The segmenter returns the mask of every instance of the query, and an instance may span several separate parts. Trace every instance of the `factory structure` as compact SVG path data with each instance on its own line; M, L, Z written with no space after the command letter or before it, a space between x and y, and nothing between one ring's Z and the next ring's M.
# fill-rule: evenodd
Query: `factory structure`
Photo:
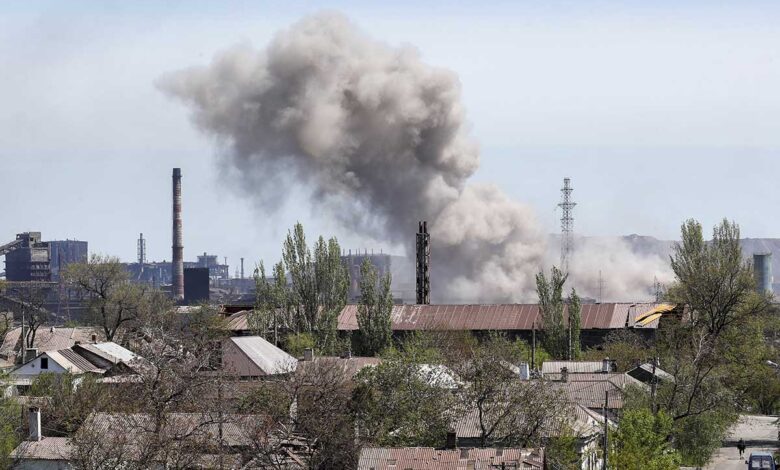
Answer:
M0 256L5 256L5 263L4 276L7 281L59 282L60 273L68 264L86 262L88 258L88 245L87 241L72 240L42 241L41 232L24 232L16 235L15 240L0 246Z
M180 168L174 168L172 174L171 261L147 261L147 240L141 232L137 241L137 258L135 262L123 263L129 274L131 281L145 284L167 291L178 303L192 304L210 300L254 302L255 281L252 275L246 276L243 257L232 278L227 259L204 251L193 261L184 261L182 194L182 173ZM367 258L377 270L378 276L390 275L392 279L392 294L396 304L409 304L426 305L431 303L431 239L426 221L420 221L415 237L416 247L414 256L397 256L366 249L344 251L340 259L349 273L348 303L358 303L360 298L361 265ZM0 277L11 282L28 282L51 283L53 293L63 296L62 285L57 289L63 270L71 263L82 263L88 261L88 242L79 240L62 240L44 241L41 232L30 231L17 234L16 238L0 246L0 255L5 257L4 270L0 272ZM571 179L566 177L561 191L562 199L558 206L562 209L561 226L561 265L565 270L574 251L573 234L573 210L576 204L571 197L572 192ZM751 249L756 288L759 293L771 293L779 286L774 284L772 251L766 247Z

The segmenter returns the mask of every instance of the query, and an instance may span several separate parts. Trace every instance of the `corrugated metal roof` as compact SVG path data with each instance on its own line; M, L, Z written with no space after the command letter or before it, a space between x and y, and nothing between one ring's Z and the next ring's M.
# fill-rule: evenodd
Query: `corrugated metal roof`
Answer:
M597 415L595 415L583 405L575 403L567 404L571 410L561 419L549 419L543 422L539 430L540 434L544 439L549 438L560 437L566 427L570 428L578 437L587 437L599 433ZM456 434L459 439L466 439L475 440L481 438L481 429L478 412L476 409L460 415L453 421L452 426Z
M354 357L344 358L328 356L319 356L310 361L299 361L298 364L297 372L304 373L314 370L322 370L327 371L335 368L343 373L345 377L352 378L365 367L372 367L381 363L383 359L372 357Z
M576 374L584 373L593 374L602 372L603 368L603 361L545 361L542 365L541 372L544 374L560 373L561 369L566 368L569 373Z
M542 320L537 304L498 304L494 305L394 305L391 315L393 330L502 330L506 331L517 330L531 330L535 322L537 328L542 328ZM616 329L635 326L635 317L643 311L654 309L659 304L651 303L608 303L604 304L583 304L581 312L581 324L583 329ZM358 305L346 305L339 316L338 325L339 330L358 330L357 316ZM656 321L642 327L646 329L657 328Z
M607 409L622 409L624 396L622 387L609 381L583 382L559 382L558 385L568 397L571 402L579 404L592 409L600 409L605 406L606 392L609 392Z
M263 418L257 415L221 414L215 413L170 413L165 416L164 428L162 432L170 436L186 436L197 432L199 437L205 439L218 438L221 420L223 438L226 445L233 446L251 445L257 422ZM142 441L142 436L153 434L155 427L153 421L149 414L115 413L93 413L88 418L84 425L90 430L106 437L111 437L121 434L126 442L130 443Z
M71 349L64 349L57 351L49 351L45 353L49 357L71 373L85 373L89 372L96 373L102 373L105 371L99 368L80 355L75 352Z
M11 452L10 457L15 460L20 459L55 460L70 460L73 450L69 438L59 437L44 437L39 441L24 441Z
M56 327L50 328L42 327L37 329L33 347L38 349L39 352L55 351L72 347L77 341L83 343L91 342L93 333L99 339L103 339L103 335L99 328L91 327L78 327L72 328ZM20 344L21 328L17 327L10 330L5 335L0 351L0 355L8 358L14 356Z
M244 336L240 337L231 337L230 340L254 363L266 374L275 374L291 372L295 370L297 366L297 359L287 353L259 336Z
M521 469L542 469L544 458L542 449L497 448L439 450L432 448L417 447L399 448L376 448L366 447L361 449L358 466L358 470L407 470L464 469L485 470L500 467L502 463Z
M110 362L115 364L121 361L130 362L138 357L135 353L113 342L101 342L103 343L87 344L79 344L78 346L85 349Z

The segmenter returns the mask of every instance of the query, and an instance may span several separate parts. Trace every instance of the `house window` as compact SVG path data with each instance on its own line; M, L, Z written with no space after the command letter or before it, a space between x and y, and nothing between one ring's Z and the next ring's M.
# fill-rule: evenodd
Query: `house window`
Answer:
M42 358L41 359L41 369L48 369L48 358L44 357Z

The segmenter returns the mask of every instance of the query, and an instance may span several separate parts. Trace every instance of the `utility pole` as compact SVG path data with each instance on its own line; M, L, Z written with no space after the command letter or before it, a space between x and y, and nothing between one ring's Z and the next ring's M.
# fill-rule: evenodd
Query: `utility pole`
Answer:
M532 327L532 340L531 361L531 370L534 371L535 369L535 364L536 342L536 329L535 322L533 322Z
M656 368L658 364L658 357L654 357L652 365L651 392L651 411L655 414L657 413L656 404L657 383Z
M608 389L605 393L605 400L603 409L604 419L604 451L603 466L603 470L607 470L608 468L609 441L608 440L608 419L607 415L608 401L608 396L609 392Z

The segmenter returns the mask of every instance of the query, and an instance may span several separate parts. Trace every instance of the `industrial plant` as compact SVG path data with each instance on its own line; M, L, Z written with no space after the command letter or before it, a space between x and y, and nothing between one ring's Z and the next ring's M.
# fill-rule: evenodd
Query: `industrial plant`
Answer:
M0 136L9 204L0 249L0 469L29 470L498 470L775 470L780 468L780 281L780 238L748 238L777 232L769 217L778 168L776 120L780 6L673 4L470 2L356 7L363 25L330 7L286 25L302 6L276 2L208 3L92 6L88 0L75 6L33 2L2 9L3 119Z

